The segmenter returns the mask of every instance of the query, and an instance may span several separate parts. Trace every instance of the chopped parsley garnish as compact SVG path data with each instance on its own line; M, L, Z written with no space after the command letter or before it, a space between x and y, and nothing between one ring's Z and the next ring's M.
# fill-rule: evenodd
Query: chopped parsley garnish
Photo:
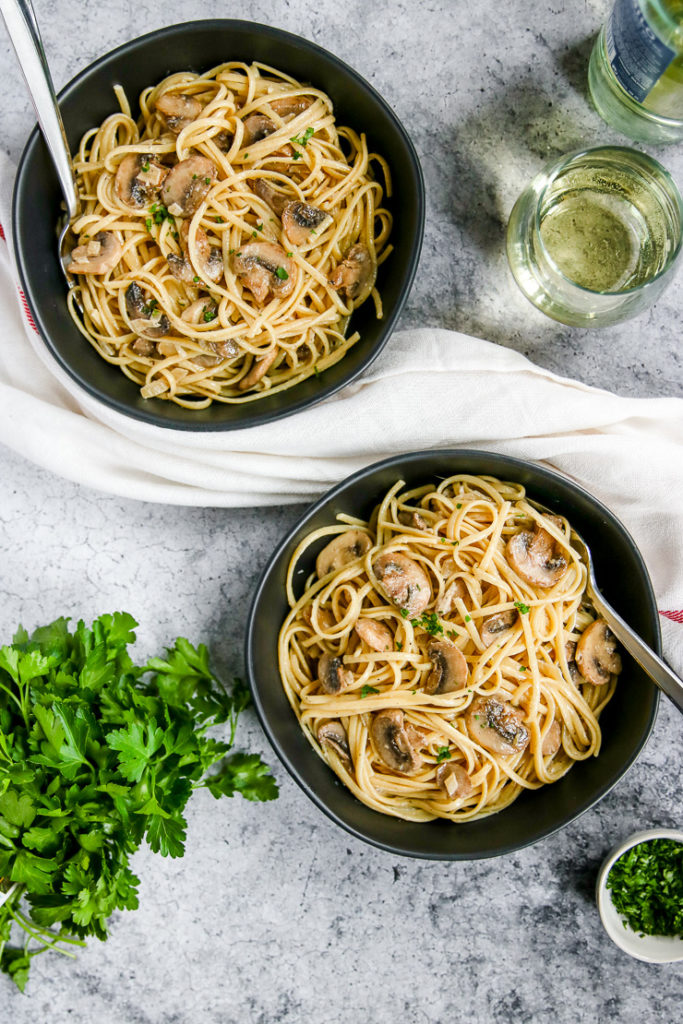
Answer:
M624 928L628 924L637 933L650 935L683 936L683 843L671 839L659 838L640 843L624 853L615 863L608 874L607 887L610 891L614 907L624 920Z
M458 637L458 634L456 630L450 629L452 630L448 630L446 634L449 638L449 639L454 640Z
M405 619L406 618L407 618L409 613L407 608L401 608L400 611L401 616Z
M443 634L444 628L440 623L438 617L435 612L427 613L424 611L419 619L415 618L410 619L411 625L415 628L420 627L432 635Z
M244 154L244 159L248 159L249 155L249 153L247 152L245 153Z
M302 155L299 151L295 150L294 150L292 154L292 159L296 160L300 159Z
M287 252L286 254L290 259L293 255L293 252L291 251Z
M146 223L147 230L151 232L152 226L152 222L151 218L146 218L145 224Z
M395 644L396 649L400 652L403 650L403 643L400 641L396 641Z
M320 376L320 372L317 366L314 366L314 374L318 377Z
M465 615L464 620L467 623L471 621L471 616L469 615Z
M209 177L205 177L204 179L204 183L208 185L211 183L211 178Z
M205 307L203 314L203 320L206 322L210 322L217 317L217 312L209 307Z
M193 278L193 282L196 283L198 283L200 279L199 276L195 275Z
M148 172L150 169L150 163L148 162L143 163L141 169L144 172Z
M361 689L360 695L361 699L362 699L372 694L378 694L380 691L376 688L372 686L365 684Z
M528 667L523 665L520 665L519 667L519 671L522 672L526 672L528 669Z
M160 224L166 219L173 224L175 224L174 217L168 211L165 205L155 203L150 207L150 211L153 215L155 223Z
M229 249L229 255L233 255L235 253L235 249L234 248L230 248L232 249Z
M300 137L295 136L291 137L290 141L301 146L306 147L308 142L314 134L314 130L312 126L308 126Z
M456 505L456 509L461 509L462 507L462 503L457 503Z
M224 223L224 218L221 216L217 216L215 219L216 223Z
M514 605L520 613L520 614L525 615L529 613L530 609L528 605L520 601L515 601Z
M264 226L263 223L261 223L256 225L256 230L260 232L263 231Z
M445 760L449 760L451 758L451 754L450 750L448 746L443 746L437 749L436 758L438 764Z
M252 233L252 237L256 238L258 237L258 233L257 230L254 230Z
M193 180L196 180L198 178L198 174L194 173L192 177L193 177Z
M277 266L276 273L277 277L281 280L287 280L289 277L289 275L285 268L281 266Z

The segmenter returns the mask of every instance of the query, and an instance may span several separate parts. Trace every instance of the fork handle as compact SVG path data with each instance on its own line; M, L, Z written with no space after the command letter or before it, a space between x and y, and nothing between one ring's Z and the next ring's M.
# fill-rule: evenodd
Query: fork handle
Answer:
M65 198L70 220L80 213L80 204L74 180L72 160L48 65L34 12L30 0L0 0L0 9L29 91L36 114Z
M637 634L605 600L601 595L594 592L590 596L595 609L607 622L611 630L624 647L657 686L661 690L671 699L679 711L683 712L683 681L669 667Z

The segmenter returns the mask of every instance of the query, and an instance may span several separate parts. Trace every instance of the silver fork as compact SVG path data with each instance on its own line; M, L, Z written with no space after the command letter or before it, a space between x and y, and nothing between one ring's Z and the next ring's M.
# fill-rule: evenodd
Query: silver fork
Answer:
M596 611L607 623L614 635L660 690L666 694L681 712L683 712L683 682L655 652L647 645L606 600L598 588L589 547L572 526L571 541L587 568L587 581L586 592ZM557 513L541 504L527 498L528 503L544 514L556 515Z
M27 85L40 127L56 172L66 205L66 212L59 224L58 246L60 262L68 287L73 289L75 282L67 270L75 238L70 226L71 221L81 213L81 204L76 187L72 160L37 22L30 0L0 0L0 9Z

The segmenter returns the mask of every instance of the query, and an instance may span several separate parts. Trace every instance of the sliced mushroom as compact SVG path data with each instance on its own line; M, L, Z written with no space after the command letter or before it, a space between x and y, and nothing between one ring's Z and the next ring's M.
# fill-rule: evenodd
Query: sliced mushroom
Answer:
M286 204L282 213L282 223L284 232L291 245L302 245L311 240L311 237L321 235L333 220L330 214L315 206L301 201L294 201Z
M267 354L255 361L247 374L239 381L238 388L244 391L256 385L262 379L273 364L280 353L279 346L274 346Z
M347 771L352 771L352 763L346 730L340 721L334 720L327 720L318 725L316 734L318 741L325 752L333 754Z
M565 649L568 669L572 682L577 686L586 682L578 668L575 660L576 642L568 641L565 645Z
M131 153L124 158L119 165L115 176L114 187L117 196L126 206L138 209L147 206L152 201L158 198L160 190L169 174L169 169L162 164L151 154L139 154Z
M354 628L359 637L363 641L373 650L379 652L394 651L394 638L390 629L384 624L375 619L361 617L357 620Z
M455 610L456 606L456 599L460 599L466 602L469 596L467 588L463 580L459 577L450 584L446 589L440 603L440 608L441 614L445 616Z
M179 280L189 283L197 283L193 280L200 274L214 283L219 281L223 275L224 270L222 253L221 249L210 244L208 236L201 226L197 226L195 234L195 263L192 262L189 249L189 238L190 224L189 220L182 220L179 231L179 240L183 254L182 258L172 253L167 256L167 261L172 275Z
M577 644L576 651L576 664L581 674L586 681L594 685L601 685L609 682L611 675L620 674L622 667L622 662L617 647L617 641L604 619L598 618L584 631Z
M370 294L375 284L377 272L377 263L366 246L362 244L356 244L350 248L342 262L336 267L329 280L331 285L337 290L344 293L347 300L352 301L356 305L360 305Z
M344 566L366 554L372 546L372 541L368 534L360 530L349 530L337 536L324 547L319 553L316 560L316 573L319 579L331 572L337 572Z
M424 691L431 695L438 695L459 690L465 687L469 676L469 671L466 659L458 647L446 640L431 640L427 648L427 653L432 663L433 667L423 686Z
M532 585L547 588L557 584L567 570L567 560L553 537L536 522L533 531L521 531L509 539L506 549L506 558L510 565L521 578Z
M317 622L319 627L326 631L330 630L334 626L336 621L332 612L324 608L318 607L317 614ZM312 613L313 605L308 604L302 611L302 618L311 628L315 628L313 621L313 615Z
M296 96L289 96L271 100L267 97L271 109L282 118L298 115L308 109L313 104L313 99L308 97L298 95Z
M354 679L353 673L343 667L342 659L326 652L320 658L318 664L318 680L325 693L332 695L336 695L353 683Z
M293 262L277 243L263 241L246 244L233 256L233 267L236 274L250 291L259 305L263 304L269 295L285 299L293 290L296 282L296 269Z
M510 755L518 753L526 748L530 739L529 731L523 723L524 713L522 709L511 704L506 696L494 694L490 696L480 696L473 701L466 713L466 723L471 737L487 750L493 753L504 755Z
M141 336L149 338L157 338L167 334L170 329L170 324L168 319L161 309L159 309L156 300L152 299L146 302L143 291L137 282L132 282L126 291L125 296L126 309L129 319L131 329Z
M428 524L417 510L411 511L405 510L400 512L398 518L401 524L417 529L424 530L428 529Z
M181 161L173 167L164 181L161 196L163 202L172 216L181 217L190 217L196 212L208 193L213 183L217 180L218 173L215 163L206 157L196 154Z
M92 238L75 247L71 252L71 261L68 266L69 273L78 274L105 274L116 266L120 260L122 253L122 247L117 237L111 232L101 231Z
M383 552L373 562L372 569L383 590L389 599L410 615L418 615L430 604L431 592L428 576L419 564L407 556L399 552Z
M504 633L507 632L513 628L518 618L516 610L509 610L498 613L483 620L480 632L480 637L483 645L487 648Z
M170 131L178 135L182 130L199 117L203 109L203 105L195 98L176 93L167 92L158 98L155 105L157 111Z
M285 208L291 200L277 189L265 178L257 178L250 181L250 185L253 192L269 206L277 216L281 216Z
M541 753L545 756L553 756L559 749L561 745L561 726L555 718L550 727L543 738L541 748Z
M376 752L382 761L392 770L406 774L414 773L420 769L423 762L415 747L416 738L409 733L406 726L404 713L399 708L377 712L373 717L370 731Z
M466 769L462 765L448 762L440 765L436 771L436 777L437 783L450 801L457 799L462 800L471 794L473 790L471 779Z
M260 141L276 131L276 125L271 119L262 114L252 114L245 118L243 122L244 128L242 142L242 149Z
M149 358L155 356L157 352L155 343L149 339L143 338L138 338L131 344L131 349L138 355L142 357Z

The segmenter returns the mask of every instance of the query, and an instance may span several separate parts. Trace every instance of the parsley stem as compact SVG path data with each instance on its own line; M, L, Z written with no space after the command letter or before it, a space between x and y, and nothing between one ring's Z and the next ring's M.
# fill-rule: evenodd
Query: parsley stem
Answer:
M55 933L47 929L40 928L20 911L18 907L14 908L10 904L6 904L10 916L24 931L29 937L43 944L42 949L31 952L31 956L44 952L49 949L76 960L76 954L61 948L56 944L60 942L81 947L86 945L85 941Z

